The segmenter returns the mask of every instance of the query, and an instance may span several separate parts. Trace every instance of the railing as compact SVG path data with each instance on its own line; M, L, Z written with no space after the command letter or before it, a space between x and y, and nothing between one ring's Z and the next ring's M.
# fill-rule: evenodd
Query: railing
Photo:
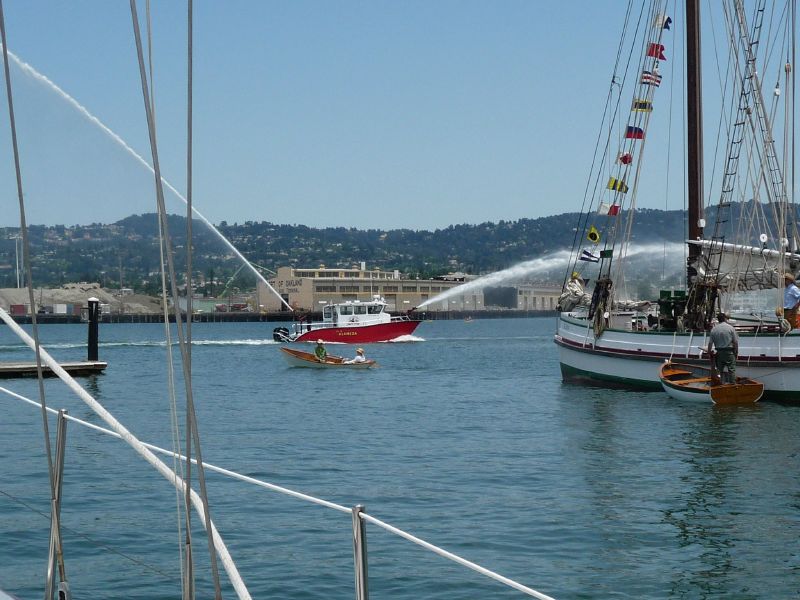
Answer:
M209 463L203 462L205 469L251 484L343 513L352 515L352 525L356 600L368 600L368 575L367 536L366 523L368 522L434 553L532 597L542 600L554 600L553 598L472 562L391 525L367 513L364 506L359 504L351 508L251 477ZM47 408L48 412L92 430L121 439L120 435L113 431L71 416L64 411ZM38 408L40 404L36 401L0 386L0 392ZM149 449L158 453L171 456L186 461L185 457L174 452L151 444L143 443ZM191 462L196 464L196 459Z

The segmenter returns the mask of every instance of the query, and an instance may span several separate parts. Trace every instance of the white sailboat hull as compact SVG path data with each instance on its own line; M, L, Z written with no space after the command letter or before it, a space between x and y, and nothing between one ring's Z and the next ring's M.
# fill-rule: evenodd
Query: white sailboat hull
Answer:
M660 390L659 368L665 360L679 360L691 363L708 364L708 357L700 352L709 343L705 333L645 332L620 329L606 329L597 339L584 316L566 313L559 317L555 343L559 346L561 370L564 380L620 387ZM765 387L765 398L800 402L800 330L784 335L770 333L740 334L740 348L736 374L763 382Z

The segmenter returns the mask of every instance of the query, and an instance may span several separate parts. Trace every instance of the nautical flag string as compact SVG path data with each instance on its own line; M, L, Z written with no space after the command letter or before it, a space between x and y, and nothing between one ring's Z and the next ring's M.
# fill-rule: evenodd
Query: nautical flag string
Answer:
M615 216L619 214L620 206L617 204L611 204L604 202L599 203L598 214L600 215Z
M672 22L672 18L664 14L658 14L655 18L654 23L654 27L661 29L670 30Z
M607 184L607 189L613 190L617 191L621 193L627 193L628 187L624 180L618 179L614 177L610 177Z
M651 85L659 88L662 78L657 69L652 70L654 71L644 70L642 72L640 83L646 85Z
M641 128L633 126L627 126L625 137L628 139L637 139L639 140L644 139L644 132Z
M652 102L645 100L635 98L632 103L631 111L644 112L652 112L653 108Z
M589 231L587 234L587 239L592 242L596 243L600 241L600 233L594 225L591 225Z
M589 262L596 263L600 260L599 256L595 255L588 251L584 249L581 254L578 260Z
M654 43L650 43L647 50L646 56L655 58L666 61L666 57L663 53L665 49L665 46L660 44Z
M620 164L627 165L631 164L633 160L633 155L629 152L626 152L618 154L617 161Z

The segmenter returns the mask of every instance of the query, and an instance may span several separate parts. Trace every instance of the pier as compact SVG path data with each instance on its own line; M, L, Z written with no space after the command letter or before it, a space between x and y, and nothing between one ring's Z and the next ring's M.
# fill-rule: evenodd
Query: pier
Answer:
M73 376L88 376L102 373L108 366L107 362L98 360L99 332L100 302L95 298L89 298L88 303L87 316L88 324L87 361L80 361L60 362L59 365L68 373ZM5 362L0 364L0 379L32 377L38 377L38 370L36 362ZM56 376L51 367L41 364L42 377L52 377Z

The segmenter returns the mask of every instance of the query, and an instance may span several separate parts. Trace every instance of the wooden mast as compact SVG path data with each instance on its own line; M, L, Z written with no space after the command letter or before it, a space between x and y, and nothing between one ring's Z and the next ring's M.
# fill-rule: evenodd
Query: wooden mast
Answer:
M700 13L699 0L686 0L686 49L687 87L687 132L688 200L688 236L690 240L702 239L703 227L700 222L703 217L703 139L702 116L701 54ZM697 273L695 266L701 251L699 246L690 243L688 250L687 271L687 286L691 286Z

